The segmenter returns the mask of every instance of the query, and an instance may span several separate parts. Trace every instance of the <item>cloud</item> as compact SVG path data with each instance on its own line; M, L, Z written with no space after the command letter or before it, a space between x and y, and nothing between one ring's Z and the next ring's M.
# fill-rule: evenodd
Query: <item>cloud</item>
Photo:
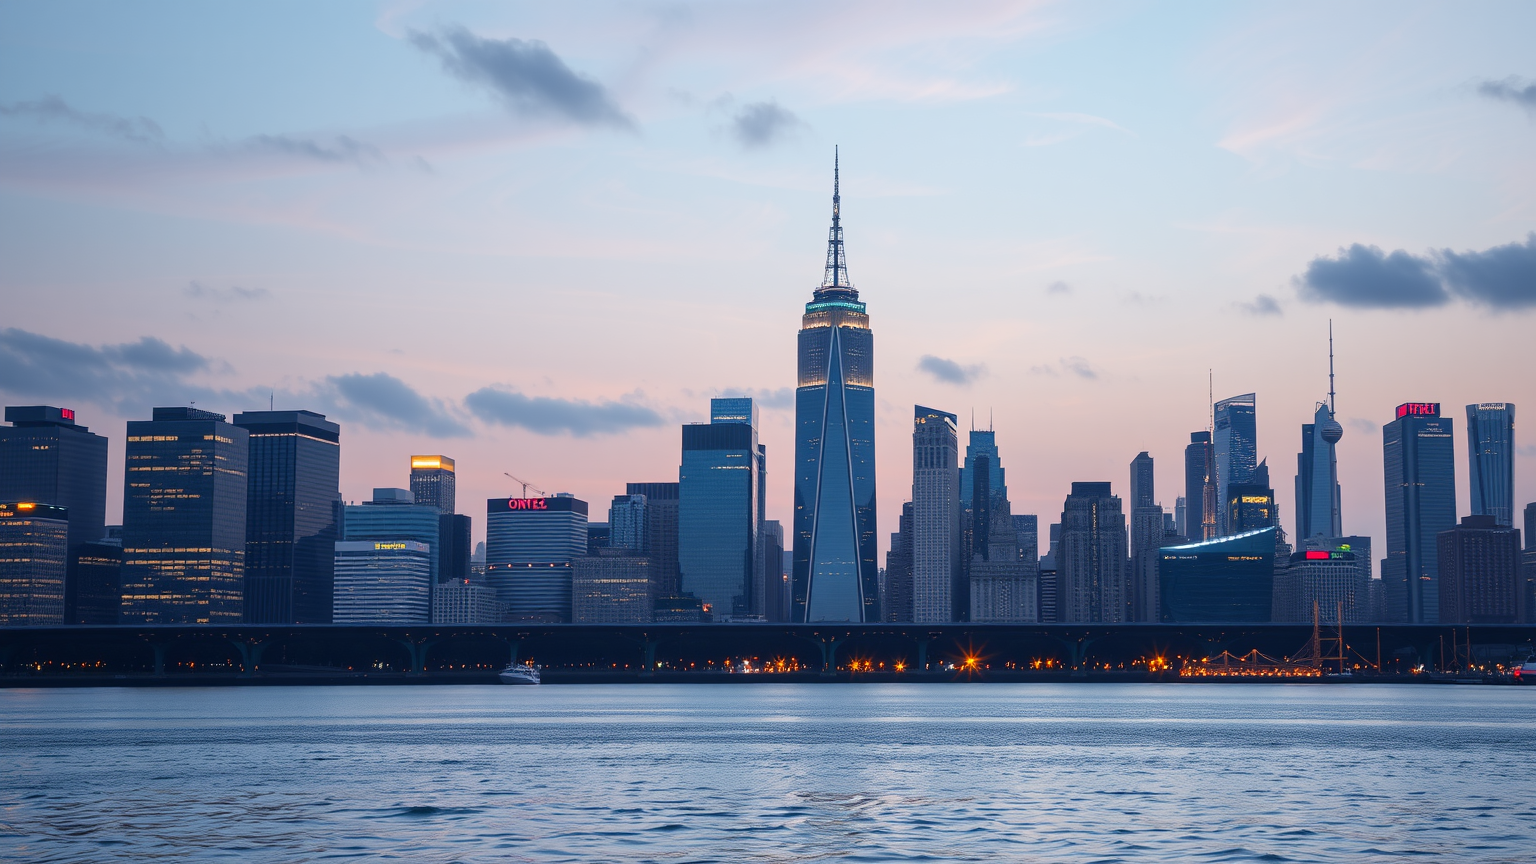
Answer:
M542 435L572 434L577 437L623 432L632 428L661 426L665 421L657 412L648 407L631 402L606 400L595 402L546 397L531 397L510 389L486 387L469 394L464 400L467 408L484 422L523 428Z
M165 137L161 127L151 119L142 116L131 118L108 114L83 112L73 108L57 96L49 95L39 100L0 104L0 115L29 118L41 122L61 122L111 137L142 144L159 142Z
M1072 293L1073 289L1069 284L1060 280L1052 282L1046 286L1046 293L1052 295L1067 295Z
M244 399L246 394L211 388L187 381L190 374L208 371L213 365L209 359L183 346L176 348L155 337L144 337L135 342L97 347L63 340L14 328L0 330L0 391L15 397L54 401L77 400L112 407L122 414L141 413L155 405L178 405L194 400L212 403Z
M721 396L734 396L749 397L755 400L759 406L769 408L787 408L794 405L795 397L795 388L789 387L782 387L777 389L757 388L731 388L724 391Z
M1259 294L1250 302L1239 302L1235 305L1241 311L1257 317L1274 316L1279 316L1283 314L1281 306L1275 298L1267 294Z
M438 58L447 72L465 82L487 88L500 98L512 112L531 116L552 115L583 125L634 129L634 121L621 109L602 85L574 71L541 40L502 39L484 39L461 27L448 27L433 35L412 29L407 36L415 47Z
M768 147L787 137L797 129L805 125L796 115L771 100L746 104L732 116L729 127L730 133L741 146L747 149L754 149Z
M370 144L358 141L346 135L335 136L332 144L326 145L309 138L297 138L285 135L259 135L246 139L246 146L252 150L269 152L281 155L332 163L348 163L360 165L383 161L384 157L379 149Z
M1377 247L1356 244L1346 249L1341 248L1337 257L1316 257L1309 263L1304 274L1293 278L1302 298L1318 302L1333 302L1340 305L1370 308L1418 308L1443 305L1450 299L1434 271L1432 262L1401 250L1386 255Z
M185 296L201 299L208 299L220 304L239 301L253 301L263 299L269 296L269 292L263 288L248 289L240 286L232 286L228 289L206 286L196 281L191 281L184 290Z
M1459 253L1446 249L1439 251L1439 270L1446 284L1451 290L1470 301L1497 309L1519 309L1536 306L1536 232L1532 232L1523 244L1517 242L1491 248L1482 252L1470 251Z
M1501 81L1484 81L1478 88L1478 94L1495 100L1509 102L1523 108L1536 120L1536 82L1527 83L1522 87L1520 78L1511 76Z
M1497 310L1518 310L1536 306L1536 233L1531 233L1524 243L1516 242L1480 251L1455 252L1449 249L1435 250L1425 257L1398 250L1386 255L1377 247L1354 244L1347 250L1341 248L1337 257L1319 257L1310 262L1305 273L1292 279L1303 299L1366 308L1419 308L1443 305L1456 298Z
M1098 380L1099 372L1084 358L1077 356L1061 358L1056 364L1037 365L1031 368L1030 373L1035 374L1046 375L1054 377L1069 374L1088 380Z
M963 366L955 361L933 355L923 355L917 365L917 369L927 373L939 381L964 386L968 386L985 373L985 367L981 365Z
M467 437L471 435L469 428L457 419L451 409L438 400L428 400L401 380L383 372L369 374L354 373L327 377L317 395L340 417L357 421L369 426L423 433L433 437Z

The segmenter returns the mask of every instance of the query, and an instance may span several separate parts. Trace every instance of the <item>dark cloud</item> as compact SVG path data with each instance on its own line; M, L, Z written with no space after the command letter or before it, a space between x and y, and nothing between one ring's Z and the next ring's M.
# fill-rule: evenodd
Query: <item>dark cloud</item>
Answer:
M1439 251L1439 270L1444 281L1451 290L1470 301L1497 309L1521 309L1536 306L1536 233L1531 233L1524 243L1512 243L1480 251L1455 252L1448 249Z
M1046 294L1057 294L1064 295L1071 294L1073 289L1069 284L1063 281L1058 280L1050 283L1046 288Z
M1385 255L1378 247L1355 244L1346 250L1341 248L1337 257L1316 257L1309 263L1304 274L1293 279L1302 297L1311 301L1332 302L1346 306L1374 308L1411 308L1444 305L1450 298L1434 271L1433 262L1400 250Z
M1527 83L1523 85L1518 77L1512 76L1500 81L1485 81L1477 88L1480 95L1500 101L1510 102L1525 109L1536 119L1536 82Z
M194 400L211 403L240 401L246 394L209 388L186 381L188 375L210 369L210 360L184 347L176 348L157 338L145 337L136 342L96 347L62 340L14 328L0 330L0 392L19 397L61 401L78 400L115 408L121 414L141 413L154 405L175 405Z
M923 355L917 365L917 369L930 375L939 381L964 386L968 386L985 373L985 367L980 365L964 366L955 361L933 355Z
M1386 255L1378 247L1355 244L1335 257L1317 257L1309 264L1305 273L1293 279L1303 299L1367 308L1418 308L1444 305L1456 298L1497 310L1515 310L1536 307L1536 232L1523 243L1517 242L1480 251L1457 252L1445 248L1420 257L1399 249Z
M584 125L633 129L635 124L622 110L602 85L574 71L541 40L502 39L484 39L461 27L451 27L434 34L412 30L407 37L415 47L438 58L447 72L466 82L488 88L505 102L509 109L524 115L552 115Z
M787 137L804 124L796 115L771 100L746 104L737 111L730 121L729 129L732 136L743 148L752 149L767 147Z
M29 118L39 122L61 122L101 134L137 143L157 143L165 136L160 126L151 119L142 116L131 118L108 114L83 112L70 106L57 96L50 95L38 100L0 104L0 115Z
M1275 298L1266 294L1259 294L1251 302L1240 302L1236 305L1242 311L1248 314L1259 317L1272 316L1279 316L1283 314L1281 307Z
M427 399L401 380L383 372L369 374L356 373L327 377L318 394L338 416L374 427L423 433L435 437L468 437L472 432L440 401Z
M306 138L297 138L285 135L257 135L245 140L248 147L255 150L331 163L347 163L362 165L383 161L383 154L374 146L343 135L335 137L329 144Z
M512 390L486 387L469 394L464 400L466 407L480 419L490 423L523 428L542 435L569 433L578 437L622 432L632 428L661 426L665 422L657 412L645 406L623 401L605 401L593 402L545 397L531 397Z
M191 281L184 290L184 294L189 297L212 300L217 303L225 303L239 301L250 301L259 300L269 296L269 292L263 288L250 289L239 286L232 286L228 289L206 286L196 281Z

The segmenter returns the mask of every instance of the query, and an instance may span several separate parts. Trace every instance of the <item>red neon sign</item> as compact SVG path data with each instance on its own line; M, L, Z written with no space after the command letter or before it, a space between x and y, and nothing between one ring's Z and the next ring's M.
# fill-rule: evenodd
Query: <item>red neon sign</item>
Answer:
M1305 560L1326 560L1330 559L1330 554L1328 551L1312 550L1308 550L1305 554Z
M75 413L73 409L63 408L61 412L62 419L72 421L75 419Z
M546 499L539 498L537 499L508 499L508 506L509 510L548 510L548 503Z
M1404 403L1396 408L1396 416L1400 418L1411 415L1418 416L1431 416L1438 417L1440 413L1440 403Z

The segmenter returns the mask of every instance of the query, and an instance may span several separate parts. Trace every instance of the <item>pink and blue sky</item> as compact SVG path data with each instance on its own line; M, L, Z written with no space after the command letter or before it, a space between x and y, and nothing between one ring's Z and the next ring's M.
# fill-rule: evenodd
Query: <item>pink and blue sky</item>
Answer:
M1536 12L1532 3L586 3L21 3L0 5L0 396L6 404L63 404L112 440L109 520L120 515L124 423L163 403L230 412L276 406L320 410L343 424L343 496L363 500L371 487L405 485L410 453L445 453L458 459L460 508L483 530L483 499L513 490L503 471L604 506L625 481L676 478L681 423L706 419L710 395L747 393L762 400L771 517L789 521L795 333L824 261L833 145L841 146L848 264L875 326L881 532L889 532L910 489L910 406L919 402L995 425L1015 510L1054 521L1071 480L1111 480L1124 496L1130 460L1143 449L1157 458L1159 499L1170 508L1182 490L1182 447L1206 422L1206 372L1214 369L1216 397L1258 392L1259 454L1268 458L1288 531L1299 429L1327 390L1327 320L1335 321L1345 531L1383 537L1381 427L1401 401L1440 401L1456 419L1461 512L1467 512L1464 404L1507 400L1536 413ZM1536 499L1536 442L1521 423L1516 506Z

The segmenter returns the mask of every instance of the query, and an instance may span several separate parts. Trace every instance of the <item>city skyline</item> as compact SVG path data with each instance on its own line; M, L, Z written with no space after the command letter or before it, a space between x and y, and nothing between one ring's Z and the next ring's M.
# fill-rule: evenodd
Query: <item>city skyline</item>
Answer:
M355 56L402 92L402 111L451 113L454 135L427 141L404 130L407 117L365 98L338 114L318 114L319 95L283 101L247 81L249 113L210 109L198 91L146 85L179 39L222 38L213 12L127 48L135 59L114 80L39 53L65 31L48 9L6 9L7 30L36 37L0 52L1 252L8 261L0 388L8 404L65 404L114 443L153 406L192 403L228 415L267 408L320 411L343 426L342 498L367 501L371 488L407 486L401 459L412 453L452 453L465 502L516 493L503 471L601 503L632 481L675 478L675 424L705 419L699 406L710 395L751 395L762 405L762 440L775 454L793 453L791 336L822 255L826 158L836 143L851 155L844 218L864 299L875 304L882 349L876 419L879 561L910 485L907 412L914 403L987 414L1010 461L1013 512L1051 518L1072 482L1109 481L1122 498L1125 461L1142 450L1171 467L1206 415L1205 370L1215 368L1215 398L1258 393L1257 457L1270 459L1284 528L1294 533L1290 455L1324 388L1327 318L1337 321L1343 531L1384 540L1380 429L1400 402L1529 402L1528 298L1463 302L1468 253L1508 247L1514 263L1536 222L1523 154L1536 128L1501 82L1526 70L1515 30L1428 7L1395 16L1399 41L1386 41L1367 12L1351 9L1335 26L1376 46L1373 65L1350 76L1300 70L1321 44L1298 30L1305 16L1276 10L1224 10L1177 40L1191 62L1144 48L1150 91L1118 96L1068 75L1147 22L1128 6L1093 12L997 4L948 20L900 16L848 42L852 65L836 65L824 44L799 55L806 66L708 58L729 72L729 102L689 65L699 43L676 48L634 84L601 57L614 38L538 12L440 7L435 18L325 10L324 27L366 35ZM472 36L482 46L548 51L598 98L590 118L504 107L505 92L440 70ZM1308 298L1370 267L1373 244L1420 275L1417 296ZM854 70L881 70L903 51L955 45L984 21L998 34L969 46L984 63L939 60L874 91ZM1201 65L1239 50L1259 21L1302 41L1294 59L1256 53L1225 86L1199 82ZM506 219L476 195L474 228L447 201L477 183L512 198ZM793 524L787 459L768 475L767 516ZM1084 180L1109 158L1145 172L1113 175L1073 204L1058 179ZM1515 506L1536 498L1535 449L1517 437ZM1439 340L1477 340L1477 362L1411 348ZM818 12L763 39L786 45L834 12ZM1309 95L1340 88L1307 114L1271 78ZM341 201L419 204L419 220L382 205L366 216ZM107 15L80 31L93 47L124 22ZM721 25L714 12L677 27L686 42ZM123 447L111 446L108 490L121 488ZM1471 513L1465 468L1457 472L1457 512ZM1436 137L1390 135L1431 125L1460 124ZM300 67L326 81L315 56L295 46ZM1244 84L1260 89L1260 108L1234 102ZM1168 163L1179 194L1144 171ZM1379 122L1375 131L1344 120L1354 110ZM1157 502L1170 511L1177 496L1166 478ZM121 522L121 499L108 494L108 522ZM814 88L833 69L834 95ZM624 20L658 21L648 6ZM83 239L94 254L66 254Z

